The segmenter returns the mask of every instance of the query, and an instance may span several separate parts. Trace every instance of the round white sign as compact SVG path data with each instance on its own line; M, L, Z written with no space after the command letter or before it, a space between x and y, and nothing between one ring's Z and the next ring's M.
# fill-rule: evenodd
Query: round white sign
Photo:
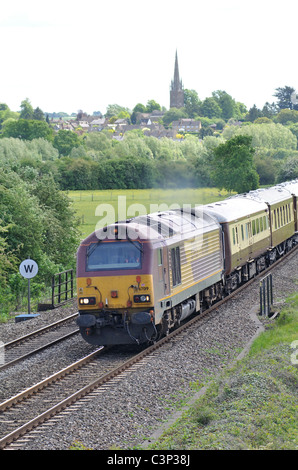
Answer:
M31 259L27 259L22 262L19 267L19 271L22 276L27 279L30 279L36 276L38 272L38 266L36 262L35 261Z

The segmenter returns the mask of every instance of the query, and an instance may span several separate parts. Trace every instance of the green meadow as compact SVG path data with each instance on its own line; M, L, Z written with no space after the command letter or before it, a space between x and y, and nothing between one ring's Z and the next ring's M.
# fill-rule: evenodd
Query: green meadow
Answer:
M170 189L112 190L104 190L68 191L67 194L73 202L75 210L80 221L80 227L83 239L94 231L97 223L101 222L105 218L108 222L108 218L113 218L115 221L139 215L141 213L150 213L169 209L173 209L177 206L183 208L183 205L190 205L193 207L224 199L230 195L225 191L220 191L215 188L200 188L196 189Z

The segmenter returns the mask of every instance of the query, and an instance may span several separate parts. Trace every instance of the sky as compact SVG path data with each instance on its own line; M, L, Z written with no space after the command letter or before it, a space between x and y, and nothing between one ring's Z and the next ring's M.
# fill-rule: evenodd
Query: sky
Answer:
M261 109L266 102L275 102L275 88L289 86L298 91L297 23L298 3L291 0L212 0L207 2L199 0L112 0L108 1L96 0L53 0L46 2L38 0L15 0L1 5L0 18L0 102L7 104L12 111L20 111L21 102L28 97L34 109L39 106L44 112L60 112L75 113L80 109L89 114L99 110L104 114L109 104L117 104L132 110L137 103L145 104L152 99L169 109L170 103L170 84L174 74L175 53L177 49L180 75L185 89L194 89L201 100L212 95L213 91L224 90L236 100L245 104L248 109L255 104Z

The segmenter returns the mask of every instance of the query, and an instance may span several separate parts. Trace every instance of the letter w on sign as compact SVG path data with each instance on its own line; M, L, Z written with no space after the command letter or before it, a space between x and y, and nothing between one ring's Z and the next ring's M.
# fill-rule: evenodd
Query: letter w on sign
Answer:
M37 263L33 260L32 259L29 259L25 260L20 264L19 269L20 274L25 278L30 279L34 277L35 277L38 272L38 267Z

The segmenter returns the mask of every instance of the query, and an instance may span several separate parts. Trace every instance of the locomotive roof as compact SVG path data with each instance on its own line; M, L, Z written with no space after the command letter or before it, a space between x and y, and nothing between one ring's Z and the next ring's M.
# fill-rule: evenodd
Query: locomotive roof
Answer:
M176 237L187 237L190 232L204 233L219 229L219 224L215 218L202 209L203 206L197 206L194 208L186 207L186 208L154 213L146 215L137 216L127 220L117 222L106 227L101 228L90 234L82 243L86 245L93 243L98 240L103 240L106 238L117 239L114 230L118 227L121 239L130 238L135 239L137 238L151 240L164 240Z
M204 210L208 213L212 214L216 217L219 222L229 222L247 217L248 217L259 212L269 210L265 202L246 197L245 195L233 196L227 199L210 204L204 205Z
M145 231L150 226L151 238L169 238L178 235L183 235L193 231L204 230L204 232L213 230L218 228L218 223L211 215L202 210L202 206L198 206L192 209L189 207L161 212L154 213L143 216L138 216L127 221L129 224L137 224L140 228L140 232L142 232L142 225Z

